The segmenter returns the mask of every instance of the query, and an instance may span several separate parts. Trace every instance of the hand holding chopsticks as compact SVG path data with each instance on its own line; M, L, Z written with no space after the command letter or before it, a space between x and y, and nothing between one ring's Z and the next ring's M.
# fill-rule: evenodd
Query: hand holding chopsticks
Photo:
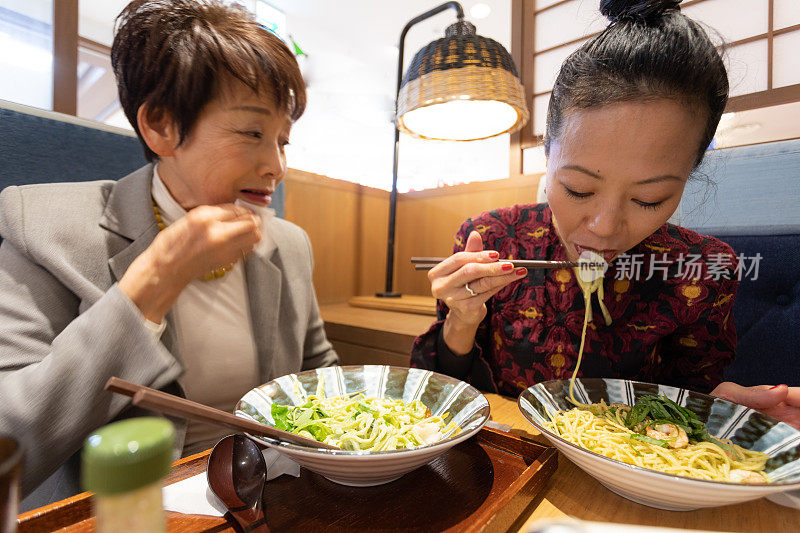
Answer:
M484 250L481 235L474 230L467 239L464 251L455 253L446 259L432 258L420 258L419 264L429 268L428 277L431 283L431 292L434 297L444 302L448 306L449 311L444 329L445 342L456 353L468 353L473 347L474 335L478 325L485 316L487 311L485 303L496 293L508 285L524 278L527 274L527 269L523 267L516 267L509 261L500 260L498 251Z
M472 231L466 240L464 251L455 253L448 258L430 257L415 257L411 260L416 270L429 270L428 277L431 283L431 292L434 297L442 301L447 306L448 311L443 330L443 336L446 344L454 353L467 354L473 349L475 336L478 326L487 313L486 303L492 296L505 287L526 277L528 268L539 269L580 267L591 268L602 267L586 261L506 260L500 259L498 251L484 250L482 236L476 231Z
M111 392L122 394L133 398L133 404L147 409L182 418L204 422L259 436L263 436L290 443L314 448L339 449L338 447L301 436L250 420L183 398L150 388L129 382L116 377L111 377L106 384L105 389Z

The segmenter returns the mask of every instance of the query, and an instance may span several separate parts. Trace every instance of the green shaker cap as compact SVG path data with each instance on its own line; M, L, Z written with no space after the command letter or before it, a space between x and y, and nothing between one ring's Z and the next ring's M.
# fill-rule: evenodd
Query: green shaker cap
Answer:
M150 417L138 417L115 422L101 428L87 438L82 453L82 481L85 489L101 494L112 494L128 492L157 481L169 473L175 432L171 423L164 418Z

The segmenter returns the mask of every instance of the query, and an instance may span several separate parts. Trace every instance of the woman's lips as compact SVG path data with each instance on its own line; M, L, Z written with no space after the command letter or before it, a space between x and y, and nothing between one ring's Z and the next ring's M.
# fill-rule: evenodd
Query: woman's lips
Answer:
M592 248L580 246L581 245L573 244L579 256L586 251L591 251L596 253L602 255L606 263L610 263L619 253L615 250L600 250Z
M240 192L242 199L248 202L259 205L264 206L269 206L271 202L271 191L249 190L241 190Z

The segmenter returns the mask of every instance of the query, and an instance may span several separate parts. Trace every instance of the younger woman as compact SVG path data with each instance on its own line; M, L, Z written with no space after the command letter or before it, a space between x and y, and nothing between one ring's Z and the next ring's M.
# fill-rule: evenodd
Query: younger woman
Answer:
M583 251L596 251L612 264L603 282L603 305L594 304L579 376L623 378L674 385L717 394L800 425L800 389L783 385L746 388L722 382L722 368L735 357L736 335L731 311L738 284L739 267L732 247L714 238L666 223L679 204L687 180L702 160L728 100L728 79L722 59L700 25L681 14L676 0L601 0L600 10L612 23L566 59L558 75L549 104L544 148L547 157L546 188L548 203L497 209L466 221L457 233L454 255L429 272L433 295L439 299L439 320L414 343L411 365L433 369L469 380L481 389L512 395L539 381L568 378L575 368L586 309L582 292L571 269L524 271L502 259L576 260Z

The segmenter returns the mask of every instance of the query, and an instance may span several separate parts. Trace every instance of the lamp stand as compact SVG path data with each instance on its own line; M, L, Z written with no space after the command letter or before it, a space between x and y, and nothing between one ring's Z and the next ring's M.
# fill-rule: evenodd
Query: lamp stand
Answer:
M407 33L411 27L424 20L450 8L455 9L459 21L464 19L464 12L462 6L457 1L448 1L426 12L419 15L408 22L402 30L399 41L399 51L397 75L397 86L395 97L394 144L393 169L393 176L392 187L390 196L389 215L385 291L376 293L376 297L385 298L399 298L402 294L393 290L393 277L397 197L398 159L400 132L397 126L397 103L403 77L404 42Z

